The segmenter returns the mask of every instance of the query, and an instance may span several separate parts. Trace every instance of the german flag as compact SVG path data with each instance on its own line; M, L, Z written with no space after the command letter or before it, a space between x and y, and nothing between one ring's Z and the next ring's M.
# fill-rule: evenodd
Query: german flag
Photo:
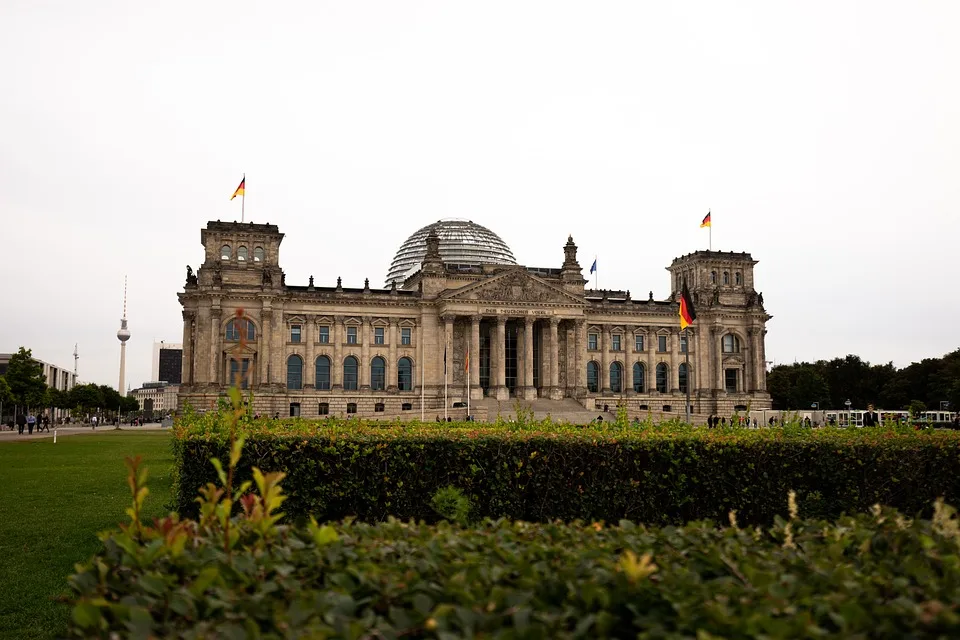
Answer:
M466 352L464 368L466 372L469 372L469 350L468 348Z
M701 228L706 227L711 227L711 214L708 210L708 214L704 217L700 226Z
M680 323L682 330L693 324L696 318L696 314L687 285L686 280L684 280L682 286L679 311Z
M239 185L229 200L233 200L236 196L241 195L239 196L244 196L245 190L245 175Z

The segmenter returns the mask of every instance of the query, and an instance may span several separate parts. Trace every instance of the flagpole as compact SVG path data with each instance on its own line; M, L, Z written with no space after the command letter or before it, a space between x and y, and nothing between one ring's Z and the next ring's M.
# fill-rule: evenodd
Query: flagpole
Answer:
M688 328L684 328L684 337L686 342L685 355L686 387L686 400L685 407L686 423L690 424L690 398L691 378L689 366L689 350L690 346L689 339L689 332Z
M469 365L469 348L467 352L466 370L465 373L467 380L467 418L469 421L470 411L470 386L471 378L470 374Z
M448 418L448 378L447 371L446 352L445 348L444 357L444 422L446 422Z
M711 216L710 224L708 228L709 230L709 250L712 251L712 218ZM708 209L708 216L711 215L711 211L712 210Z
M244 172L242 182L244 185L244 192L242 195L242 217L241 222L243 223L245 220L245 174Z
M425 418L425 404L424 391L425 371L424 360L425 356L424 347L424 340L422 335L417 335L420 342L421 350L421 360L420 364L421 374L421 392L420 396L421 402L421 422L424 422ZM421 320L420 325L422 329L423 324Z

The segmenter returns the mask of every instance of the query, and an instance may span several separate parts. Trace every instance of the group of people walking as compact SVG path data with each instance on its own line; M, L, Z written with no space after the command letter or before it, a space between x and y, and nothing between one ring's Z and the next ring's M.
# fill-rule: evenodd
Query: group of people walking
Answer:
M22 413L17 415L15 422L18 430L19 435L23 435L25 428L31 436L36 427L37 432L45 431L49 432L49 428L50 420L48 416L36 416L32 413L24 414ZM11 431L14 426L10 423Z

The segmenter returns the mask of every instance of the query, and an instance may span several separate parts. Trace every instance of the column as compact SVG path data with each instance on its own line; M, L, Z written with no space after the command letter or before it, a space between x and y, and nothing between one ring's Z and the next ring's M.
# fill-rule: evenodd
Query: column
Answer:
M609 325L603 325L601 331L601 359L600 372L598 384L601 394L610 396L611 392L609 375L610 367L610 356L609 351L611 344Z
M387 392L394 393L398 391L397 359L397 347L400 342L398 320L389 317L386 337L389 346L388 353L388 361L386 367L386 377L385 384Z
M576 349L575 368L576 392L577 397L583 397L586 393L586 350L587 346L586 337L586 323L584 319L578 319L575 324L576 328Z
M505 369L505 330L506 318L503 316L498 316L496 320L496 327L495 346L491 351L491 356L495 357L496 375L496 396L497 400L509 400L509 391L506 386Z
M219 307L211 308L210 325L210 372L209 381L217 385L220 380L221 359L220 356L221 351L220 346L220 325L221 311ZM125 394L125 389L121 391Z
M725 389L725 382L723 374L721 335L721 329L718 327L712 327L711 334L712 352L714 356L714 369L716 377L716 384L715 388L721 391Z
M270 358L270 344L271 326L270 317L272 312L269 300L264 300L261 312L261 320L260 335L258 335L259 350L257 355L259 362L260 369L258 382L262 385L270 382L270 372L269 368Z
M183 332L182 343L183 347L181 373L181 377L182 385L189 385L193 384L193 320L196 312L190 310L182 310L183 324Z
M550 317L550 324L549 350L545 359L548 364L550 372L549 396L551 399L558 400L562 398L562 392L559 386L559 331L558 333L559 319L556 317Z
M649 327L645 337L645 344L647 355L645 386L644 392L648 393L652 390L656 390L656 354L658 337L653 327Z
M456 390L454 387L455 374L455 370L453 346L453 327L455 316L451 315L443 315L442 318L444 325L443 351L440 362L441 384L446 386L448 397L455 394ZM446 361L444 365L444 355Z
M535 400L537 397L537 390L534 384L534 351L533 347L534 325L534 318L531 316L526 316L524 323L524 398L528 400Z
M754 389L753 385L755 369L755 363L754 365L755 356L753 348L753 328L747 329L747 338L742 346L742 354L744 362L743 373L743 381L742 392L748 392Z
M333 318L333 331L334 353L333 360L331 364L331 386L332 390L343 391L343 368L342 364L343 356L343 348L342 344L344 340L343 323L343 316L337 316Z
M471 318L470 335L468 339L469 349L469 369L470 391L471 399L482 399L483 392L480 386L480 328L481 316L474 314Z
M760 374L758 379L760 383L758 387L760 391L766 392L767 388L766 377L765 342L766 329L760 329L758 335L758 354L760 370Z
M314 316L305 316L304 331L304 338L306 342L304 369L304 389L315 389L315 373L316 375L314 337L315 329L314 325L316 320Z
M671 374L668 391L675 392L679 391L679 374L680 350L679 346L680 340L679 330L671 329L669 342Z
M362 390L369 390L371 385L370 377L371 373L370 366L370 345L372 341L371 333L371 324L372 318L368 316L362 316L360 329L361 353L358 375L359 388Z

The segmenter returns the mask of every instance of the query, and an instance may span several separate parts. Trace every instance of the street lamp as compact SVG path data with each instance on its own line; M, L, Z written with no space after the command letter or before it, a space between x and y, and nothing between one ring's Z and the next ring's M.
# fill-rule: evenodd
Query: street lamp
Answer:
M847 399L844 404L848 412L850 411L850 406L851 408L852 404L851 400Z
M848 399L844 402L847 412L845 422L848 427L852 424L850 410L852 403L850 399Z
M949 409L950 403L949 401L940 401L940 411L946 411Z
M811 403L811 409L815 410L819 410L819 402L815 402Z

